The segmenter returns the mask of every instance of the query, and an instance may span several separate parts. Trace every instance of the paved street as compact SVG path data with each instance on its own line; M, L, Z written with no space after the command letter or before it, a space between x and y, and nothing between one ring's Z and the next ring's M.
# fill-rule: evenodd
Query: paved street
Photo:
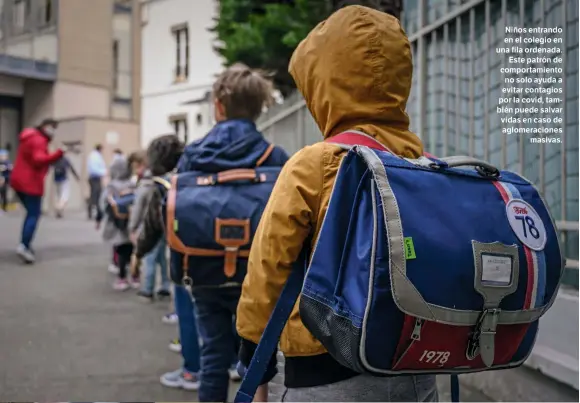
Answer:
M196 393L169 389L159 385L159 375L180 365L180 356L167 350L168 342L177 335L177 328L162 324L161 317L170 308L168 303L147 304L140 301L133 292L119 293L110 288L112 278L106 269L109 253L91 224L79 216L60 221L44 216L35 244L39 262L33 266L23 266L13 252L18 237L20 218L2 216L0 220L0 387L0 401L196 401Z
M113 291L110 286L112 278L106 269L110 253L90 223L79 214L58 221L44 216L35 243L38 261L34 266L23 266L14 254L20 229L20 215L16 212L0 218L0 401L143 401L170 401L179 402L196 400L196 393L167 389L159 384L159 375L180 365L180 357L167 349L167 344L176 334L176 328L162 324L160 320L170 307L168 303L145 304L131 292L121 293ZM495 400L538 401L577 401L578 394L535 373L522 369L509 371L509 376L499 373L488 375L470 375L462 389L462 401L492 401L488 394L479 393L478 388L498 391L518 390L517 395ZM449 401L447 377L440 377L440 401ZM281 395L281 386L272 385L274 395ZM281 375L275 380L281 384Z

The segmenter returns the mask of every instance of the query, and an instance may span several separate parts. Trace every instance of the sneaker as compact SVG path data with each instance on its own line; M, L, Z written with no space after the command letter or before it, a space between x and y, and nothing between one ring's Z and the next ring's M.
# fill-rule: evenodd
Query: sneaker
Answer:
M119 273L119 269L115 264L111 263L110 265L109 263L108 269L109 273L117 275Z
M33 251L22 244L20 244L17 249L17 253L20 258L27 264L31 264L35 262L35 256Z
M170 351L177 353L181 353L182 349L182 347L179 338L175 338L177 339L173 339L168 346Z
M236 368L230 368L229 371L229 376L230 380L234 382L238 382L241 381L241 377L238 372Z
M153 302L154 300L154 298L153 294L142 290L137 291L137 295L145 301L149 302Z
M113 289L119 291L124 291L128 289L129 287L127 280L122 279L118 279L114 282L113 287Z
M164 289L157 291L157 296L159 299L163 299L168 298L172 295L171 294L168 290L162 290Z
M137 277L132 277L130 281L130 284L131 288L135 289L139 289L141 286L140 279Z
M168 324L174 325L178 323L178 317L176 313L170 313L163 316L162 321L163 323Z
M161 384L167 387L176 388L181 388L187 390L194 391L199 389L200 383L197 377L197 375L186 371L182 369L178 369L178 370L171 372L166 373L160 377Z

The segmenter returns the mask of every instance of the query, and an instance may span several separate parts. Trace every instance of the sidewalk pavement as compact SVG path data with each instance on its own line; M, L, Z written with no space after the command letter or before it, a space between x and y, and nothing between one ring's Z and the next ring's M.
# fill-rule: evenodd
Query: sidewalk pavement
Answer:
M165 401L197 401L197 393L165 388L158 381L162 373L178 368L181 364L180 356L168 350L169 341L177 336L177 327L162 324L161 319L169 308L169 301L149 304L140 301L134 291L116 292L111 287L113 276L106 271L111 257L110 248L104 245L94 227L84 216L74 214L60 221L46 216L42 217L34 245L38 260L37 264L30 266L21 264L14 252L19 239L21 216L16 212L0 217L0 401L80 402L97 401L140 401L144 402Z

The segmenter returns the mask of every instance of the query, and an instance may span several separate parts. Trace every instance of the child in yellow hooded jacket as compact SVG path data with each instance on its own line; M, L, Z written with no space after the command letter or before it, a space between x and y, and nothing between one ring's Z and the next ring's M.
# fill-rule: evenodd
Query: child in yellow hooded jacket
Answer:
M410 90L413 70L410 43L398 20L389 14L361 6L348 6L336 12L312 30L296 49L291 59L289 69L324 137L328 138L348 130L357 130L373 137L398 155L416 159L423 154L422 142L409 129L409 119L405 109ZM273 191L253 241L248 268L237 312L237 328L242 340L240 359L244 367L248 365L286 281L306 239L312 237L314 246L324 218L340 163L345 154L343 149L328 142L321 142L305 148L295 154L285 166ZM382 378L358 374L336 362L302 324L297 303L279 341L285 357L285 401L437 401L435 377L429 375ZM274 357L263 381L264 385L276 374ZM265 400L266 388L260 388L255 400Z

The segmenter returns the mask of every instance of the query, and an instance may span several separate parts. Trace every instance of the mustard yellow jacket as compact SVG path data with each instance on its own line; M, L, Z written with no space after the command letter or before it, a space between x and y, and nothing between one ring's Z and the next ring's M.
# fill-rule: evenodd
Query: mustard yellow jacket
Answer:
M409 122L405 109L410 90L413 68L409 41L398 20L390 15L361 6L349 6L338 11L317 26L299 45L292 56L289 69L323 135L327 138L352 128L371 135L399 155L412 158L419 157L423 151L419 138L408 130ZM290 272L291 265L297 258L305 240L310 234L316 240L325 215L340 162L345 154L344 150L327 142L321 142L305 148L295 154L285 166L276 184L254 238L249 259L248 273L243 284L242 294L237 313L237 330L242 337L254 343L258 343ZM296 305L284 330L280 342L282 351L289 357L318 355L327 352L304 326Z

